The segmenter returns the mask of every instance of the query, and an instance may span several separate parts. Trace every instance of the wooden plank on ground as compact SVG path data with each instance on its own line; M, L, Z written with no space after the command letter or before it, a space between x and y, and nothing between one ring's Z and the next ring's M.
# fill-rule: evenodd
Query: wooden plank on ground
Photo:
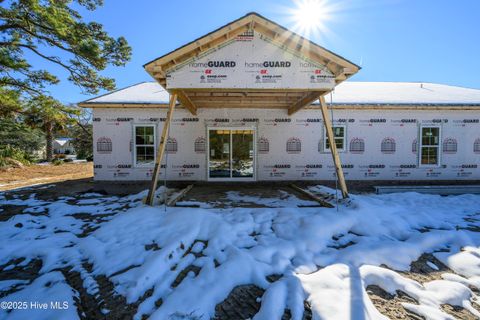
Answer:
M315 195L309 191L299 187L294 184L291 184L290 186L297 191L307 196L315 201L319 202L322 206L330 208L334 208L334 206L319 197Z
M168 199L167 204L166 202L167 206L174 206L176 203L177 202L185 196L187 192L193 188L193 184L188 185L188 186L172 196L172 198Z

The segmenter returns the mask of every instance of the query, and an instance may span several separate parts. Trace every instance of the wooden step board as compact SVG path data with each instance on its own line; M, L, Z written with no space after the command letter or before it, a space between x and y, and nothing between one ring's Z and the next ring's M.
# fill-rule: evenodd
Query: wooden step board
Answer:
M334 205L333 205L325 200L309 191L299 187L294 184L289 185L295 190L307 196L313 200L316 201L322 205L322 206L330 208L334 208Z
M193 188L193 184L190 185L176 193L173 194L167 201L167 206L173 206L187 194L187 192Z

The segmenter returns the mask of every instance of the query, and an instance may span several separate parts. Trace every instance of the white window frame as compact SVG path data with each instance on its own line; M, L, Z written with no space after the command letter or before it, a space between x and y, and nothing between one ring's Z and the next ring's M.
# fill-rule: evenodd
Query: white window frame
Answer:
M442 159L443 147L442 140L443 142L442 135L442 127L439 125L420 125L419 135L417 139L417 145L418 163L419 167L425 167L436 168L441 167ZM422 136L422 131L426 128L438 128L439 132L438 137L438 145L436 146L438 148L437 153L437 164L422 164L422 148L425 147L435 147L434 145L423 145Z
M344 129L343 144L343 148L341 149L337 148L337 151L340 152L346 152L347 148L346 146L347 136L347 126L345 125L332 125L332 130L336 127L343 127ZM323 150L326 154L326 152L330 152L330 149L328 145L327 144L327 130L324 126L323 135Z
M153 167L155 163L157 154L157 125L153 124L149 124L145 123L147 124L134 124L133 127L132 133L133 139L132 137L133 147L133 161L134 167ZM136 142L136 128L139 127L153 127L154 131L154 140L153 144L154 150L154 158L152 163L137 163L137 146L150 146L148 145L137 145Z

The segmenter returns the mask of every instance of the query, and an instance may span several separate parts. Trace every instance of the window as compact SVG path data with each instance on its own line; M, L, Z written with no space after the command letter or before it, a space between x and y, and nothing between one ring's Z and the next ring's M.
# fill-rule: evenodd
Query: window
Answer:
M106 137L101 137L97 139L97 152L100 153L111 153L112 151L112 142L110 138Z
M396 144L394 139L392 138L386 138L382 140L381 145L381 152L384 153L390 154L395 153L396 149Z
M195 153L205 153L206 149L206 139L203 137L199 137L195 140L194 145L194 149Z
M134 142L135 160L135 165L146 165L153 164L155 159L155 129L153 125L144 125L140 126L134 126L135 136Z
M443 143L443 152L449 154L453 154L457 153L457 143L456 139L450 138L446 138Z
M267 138L263 137L261 137L258 141L258 153L269 153L269 140Z
M178 144L176 139L171 137L170 136L167 140L166 146L165 149L166 153L171 154L173 154L177 152L178 150Z
M286 149L287 153L300 153L301 151L301 140L298 138L293 137L287 140Z
M440 128L438 127L421 127L420 148L420 165L439 165L439 150Z
M476 139L474 142L473 149L474 153L480 153L480 138Z
M355 153L363 153L365 150L365 143L363 139L357 138L355 138L350 141L350 152Z
M337 150L340 151L344 151L345 149L345 135L346 127L344 126L336 126L332 127L334 138ZM324 150L329 150L330 148L329 141L328 139L326 130L324 130Z
M412 143L412 153L416 154L417 152L417 146L418 142L417 144L417 139L414 139Z

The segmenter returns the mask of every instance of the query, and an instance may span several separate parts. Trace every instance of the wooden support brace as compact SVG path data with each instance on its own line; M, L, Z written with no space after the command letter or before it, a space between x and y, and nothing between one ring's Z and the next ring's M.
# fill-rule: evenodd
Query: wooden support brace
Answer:
M155 197L155 193L157 185L158 176L161 168L161 161L162 161L168 137L168 130L170 125L174 110L177 99L177 94L173 93L170 97L169 107L166 120L164 124L157 153L154 170L152 175L152 179L151 184L148 195L145 202L148 205L153 206Z
M339 181L341 190L342 192L342 196L344 199L349 197L347 188L339 155L337 150L333 132L331 119L328 113L327 107L324 96L321 96L319 100L320 102L322 115L323 117L327 135L329 141L329 145L335 167L337 176Z
M192 115L197 115L197 107L185 93L184 91L180 90L174 92L177 94L179 102L187 109L191 112Z
M288 115L291 115L295 113L301 109L308 106L316 100L317 100L321 93L322 92L312 91L314 92L310 92L296 102L288 108Z

